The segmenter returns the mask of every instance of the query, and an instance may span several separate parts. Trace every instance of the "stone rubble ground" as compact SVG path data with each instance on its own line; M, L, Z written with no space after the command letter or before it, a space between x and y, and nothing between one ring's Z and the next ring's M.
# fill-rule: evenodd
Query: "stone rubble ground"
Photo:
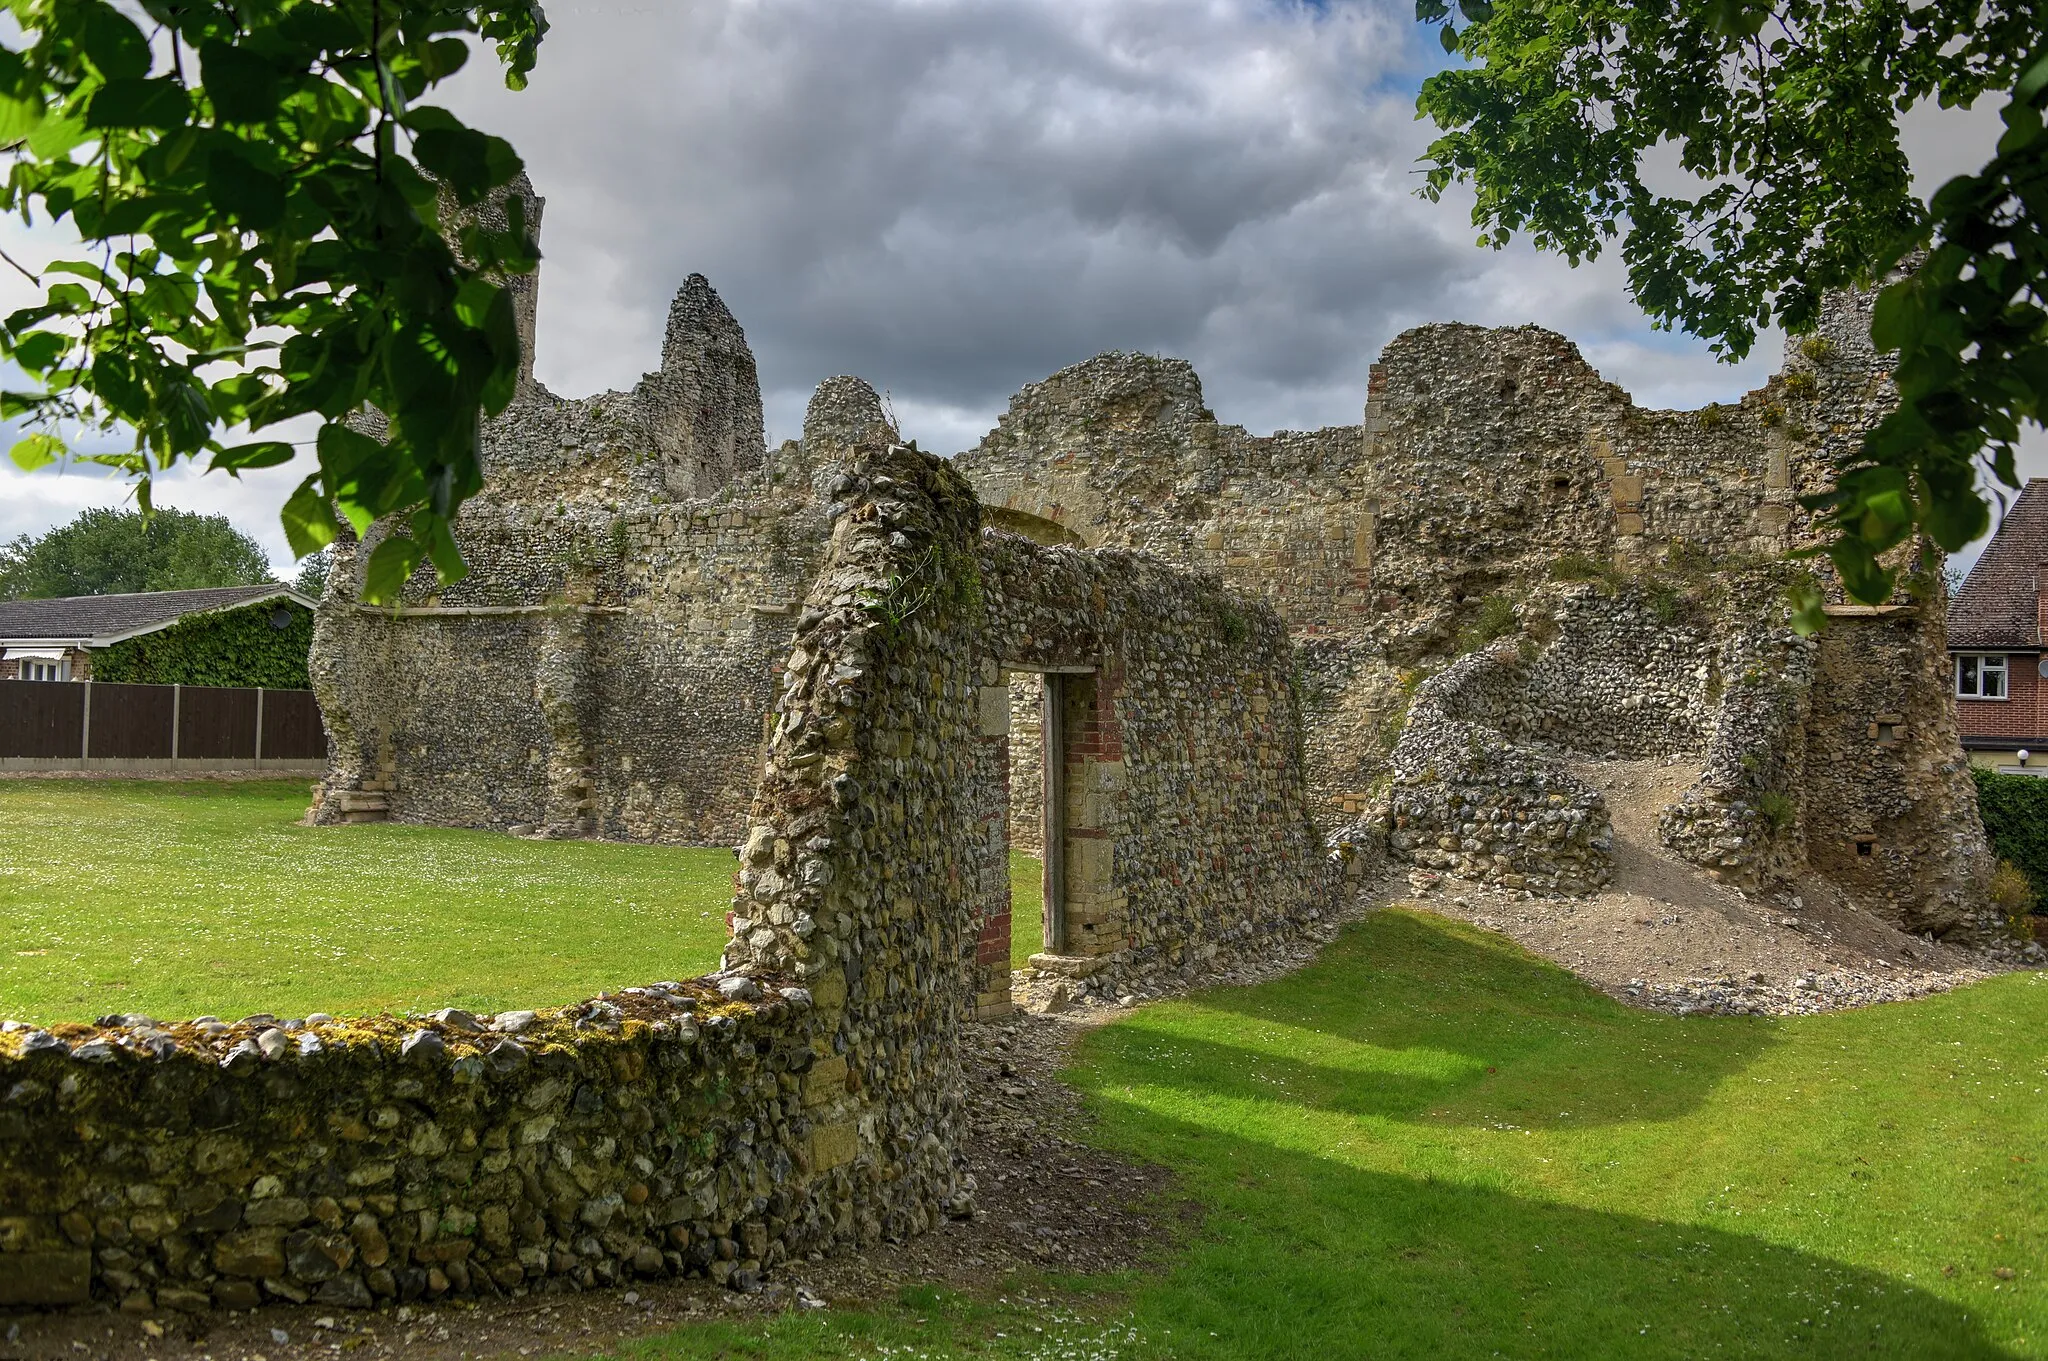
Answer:
M1605 794L1614 824L1616 874L1613 882L1588 898L1543 897L1425 872L1387 878L1371 894L1375 906L1398 901L1500 932L1623 1001L1678 1014L1807 1014L1929 995L2016 968L2048 964L2039 943L1996 942L1972 949L1905 934L1855 908L1828 881L1811 874L1776 892L1743 892L1673 857L1657 841L1657 814L1694 780L1698 771L1678 758L1581 762L1575 773Z

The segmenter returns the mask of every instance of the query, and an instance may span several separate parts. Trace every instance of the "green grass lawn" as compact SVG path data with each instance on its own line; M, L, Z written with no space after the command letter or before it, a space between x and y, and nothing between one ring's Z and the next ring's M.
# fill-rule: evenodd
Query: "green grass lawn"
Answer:
M0 1016L47 1022L90 1019L116 1010L158 1016L348 1013L461 1006L481 1010L571 1002L610 987L696 975L713 968L724 943L734 861L729 851L521 840L499 834L379 824L331 828L297 827L309 799L306 782L0 780Z
M2048 975L2012 975L1918 1002L1797 1019L1677 1018L1626 1009L1500 938L1432 917L1387 911L1351 928L1310 969L1257 989L1222 989L1145 1009L1088 1037L1073 1073L1098 1120L1092 1139L1173 1168L1207 1214L1153 1276L1065 1286L1057 1309L1021 1302L1015 1291L972 1298L914 1292L884 1307L674 1333L626 1349L633 1358L931 1356L1258 1358L1445 1357L2048 1357L2048 1096Z
M1032 954L1043 951L1043 888L1041 859L1012 851L1009 857L1010 884L1012 899L1012 944L1011 961L1013 969L1024 967Z

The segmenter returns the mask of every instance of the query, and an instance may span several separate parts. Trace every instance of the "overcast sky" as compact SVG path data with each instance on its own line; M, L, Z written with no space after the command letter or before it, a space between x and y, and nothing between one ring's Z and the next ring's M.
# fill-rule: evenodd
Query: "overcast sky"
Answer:
M943 453L973 445L1019 386L1106 349L1144 350L1192 359L1218 417L1261 432L1359 421L1367 366L1401 329L1432 320L1545 325L1573 337L1593 364L1648 406L1694 407L1757 387L1779 363L1774 335L1743 365L1716 364L1700 344L1648 330L1610 261L1577 270L1521 248L1477 249L1465 199L1431 205L1413 195L1428 127L1413 120L1413 94L1436 49L1406 0L603 0L549 5L550 32L530 89L514 96L481 59L446 102L515 144L546 202L537 373L566 397L627 385L656 363L668 299L690 271L706 273L745 328L759 362L771 440L796 435L810 390L826 376L853 372L889 392L906 434ZM279 469L242 480L182 475L160 484L157 503L228 514L289 568L275 512L300 472ZM91 504L123 504L128 491L91 473L28 476L0 467L0 537L46 529ZM1985 112L1916 119L1908 143L1924 176L1937 180L1985 159L1997 120ZM53 243L0 226L11 252L47 258ZM14 305L26 285L0 281L0 306Z

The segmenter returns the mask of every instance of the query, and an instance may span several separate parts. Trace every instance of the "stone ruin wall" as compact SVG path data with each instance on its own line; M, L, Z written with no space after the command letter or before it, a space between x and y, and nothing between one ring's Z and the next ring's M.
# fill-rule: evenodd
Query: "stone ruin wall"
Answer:
M1184 361L1101 355L1021 391L988 437L957 461L995 525L1047 546L1127 549L1218 577L1278 613L1290 637L1310 787L1325 830L1385 820L1393 786L1437 765L1395 759L1420 684L1498 633L1504 609L1527 659L1505 737L1569 755L1703 755L1711 769L1667 824L1675 848L1713 870L1752 883L1824 863L1874 909L1938 929L1961 922L1984 866L1966 772L1942 744L1954 725L1941 667L1940 606L1903 591L1887 616L1838 607L1821 655L1885 657L1881 676L1846 663L1810 670L1786 648L1783 556L1815 538L1798 497L1822 487L1889 399L1888 378L1867 340L1867 296L1831 299L1817 339L1787 346L1784 372L1738 402L1686 413L1645 411L1592 370L1568 340L1537 328L1422 327L1397 337L1371 371L1362 425L1260 437L1216 421ZM824 472L856 442L892 438L865 383L834 378L814 398L801 442L761 451L758 387L739 327L699 277L677 297L661 369L631 393L567 403L531 386L491 431L492 477L458 530L477 570L445 593L423 575L397 617L333 597L314 659L337 755L317 817L367 815L582 835L725 843L737 837L794 598L815 568L828 524ZM1029 674L1012 677L1010 842L1031 851L1044 796ZM1779 703L1739 678L1753 665L1776 666L1801 694L1824 675L1828 738L1808 741L1812 704L1799 698L1795 727L1742 706ZM1856 750L1854 734L1880 728L1913 748L1910 760ZM1799 749L1796 761L1753 746L1766 727ZM1459 833L1424 819L1411 841L1423 848ZM1863 792L1870 773L1892 781L1882 798Z
M1784 556L1817 540L1799 497L1824 488L1890 399L1887 374L1868 342L1868 295L1832 298L1815 339L1787 344L1784 371L1740 401L1693 412L1645 411L1592 370L1568 340L1537 328L1420 327L1395 339L1372 370L1362 426L1258 437L1215 421L1187 364L1144 356L1102 355L1021 391L993 433L959 462L995 514L1042 538L1125 545L1217 572L1235 589L1267 599L1290 627L1307 718L1310 780L1326 828L1362 816L1395 832L1395 854L1477 871L1461 839L1476 805L1511 826L1534 789L1584 813L1561 861L1530 845L1485 851L1486 877L1559 886L1600 882L1605 807L1562 768L1567 756L1704 756L1726 747L1668 827L1676 850L1750 884L1810 867L1828 874L1866 906L1912 929L1948 930L1972 916L1987 865L1947 690L1939 592L1908 586L1881 612L1847 607L1823 562L1816 581L1831 602L1830 627L1814 644L1796 645L1781 596L1797 570ZM1530 748L1501 759L1502 785L1469 768L1455 818L1442 791L1418 792L1417 776L1442 766L1446 688L1428 679L1498 636L1517 692L1484 741ZM1746 706L1772 702L1741 676L1759 667L1799 694L1794 724L1764 722ZM1504 638L1485 616L1512 609ZM1420 750L1404 762L1397 748L1405 731ZM1432 722L1413 721L1427 690Z
M1065 766L1077 807L1073 907L1074 947L1109 978L1201 970L1216 951L1295 932L1335 905L1298 762L1299 717L1274 673L1286 643L1277 619L1206 581L1127 554L1080 554L979 531L979 505L955 472L913 449L864 447L830 483L832 536L781 666L765 767L751 806L725 969L707 978L623 988L575 1006L495 1014L171 1022L115 1016L98 1025L0 1026L0 1305L101 1302L183 1310L308 1301L324 1306L573 1290L640 1277L700 1275L743 1287L791 1256L901 1239L972 1207L973 1183L960 1172L960 1024L1007 965L1004 767L1009 696L1002 665L1092 665L1098 684ZM1001 955L986 948L1000 918Z
M316 636L311 669L331 736L332 767L314 808L316 822L376 818L576 836L712 844L736 840L759 769L762 737L796 607L817 571L828 529L816 479L858 440L889 436L876 411L846 424L844 384L821 387L800 442L762 450L759 389L741 331L700 275L691 277L674 302L661 369L632 391L568 402L531 383L486 431L486 490L463 507L456 531L471 572L445 589L423 568L397 610L359 604L361 566L372 543L340 545Z

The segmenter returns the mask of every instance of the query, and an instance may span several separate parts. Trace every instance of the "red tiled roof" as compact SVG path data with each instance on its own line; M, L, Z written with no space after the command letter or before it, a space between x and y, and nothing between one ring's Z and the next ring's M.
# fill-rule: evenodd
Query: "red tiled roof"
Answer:
M2038 613L2040 569L2048 563L2048 479L2030 479L2014 501L1951 604L1946 638L1950 649L2035 649L2042 645Z

